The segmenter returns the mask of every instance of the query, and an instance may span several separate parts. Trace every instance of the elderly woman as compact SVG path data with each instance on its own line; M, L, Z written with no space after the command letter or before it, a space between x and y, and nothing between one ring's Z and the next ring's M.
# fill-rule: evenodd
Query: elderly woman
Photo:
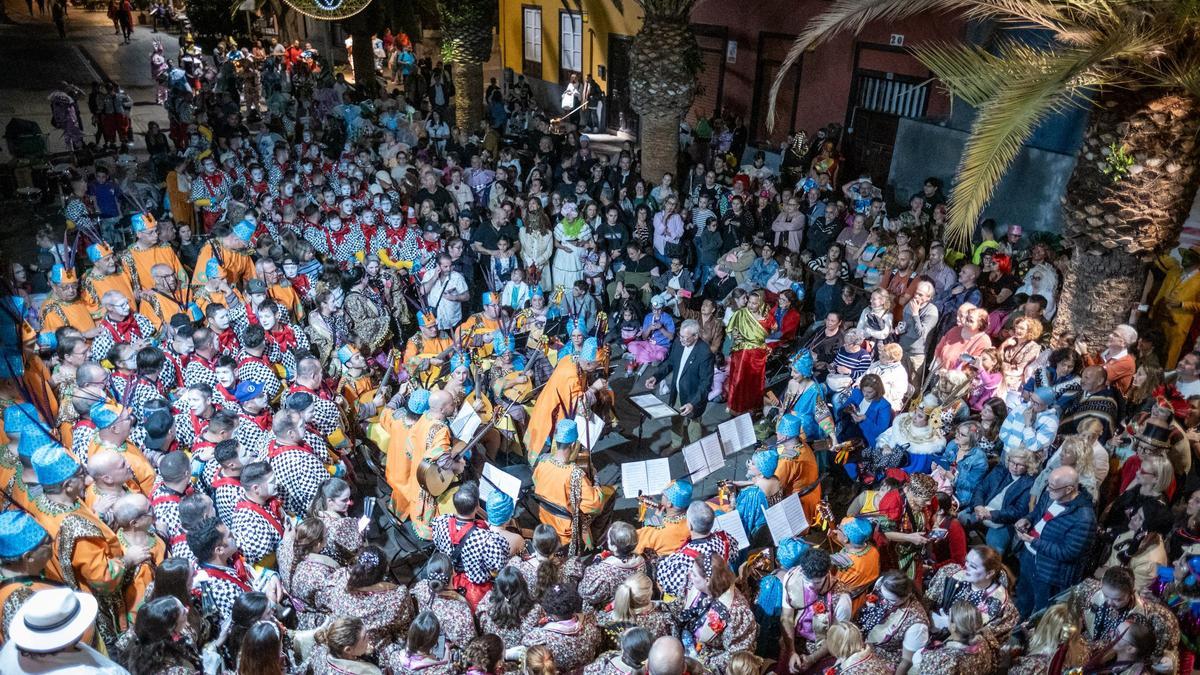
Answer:
M882 344L878 351L878 360L867 369L866 374L874 374L879 376L884 386L883 397L891 406L894 413L900 413L904 408L904 404L909 388L909 378L901 362L903 358L903 348L897 343Z
M836 393L848 390L854 382L864 374L872 362L871 352L866 349L864 343L865 336L862 330L855 328L845 331L841 348L837 352L829 366L829 373L826 379L826 384L832 392Z
M938 467L952 476L955 486L954 495L961 508L969 504L974 490L989 469L988 454L981 440L980 423L973 421L969 421L960 424L956 427L954 436L948 444L940 457L934 460ZM932 474L938 478L938 469L934 469Z
M964 505L958 519L966 526L982 524L986 529L986 540L988 545L1002 552L1007 551L1014 534L1014 524L1025 516L1029 509L1031 488L1034 482L1033 473L1037 471L1039 463L1037 455L1022 449L1015 449L1008 452L1004 462L993 467L976 488L969 503Z
M1019 390L1009 390L1005 401L1011 406L1015 404L1023 393L1031 394L1039 388L1048 387L1054 392L1055 398L1054 406L1061 410L1073 399L1079 395L1082 389L1080 373L1082 368L1082 359L1073 347L1061 347L1049 352L1045 366L1035 366L1033 371Z
M983 630L991 634L997 642L1004 642L1020 620L1020 615L1011 597L1011 586L1015 581L1014 574L1003 564L1000 553L988 546L973 546L965 557L965 565L949 564L940 567L926 586L925 595L933 610L932 621L935 628L945 630L950 627L952 606L957 602L964 601L979 609L982 614Z
M521 642L524 647L543 645L549 649L553 655L555 665L564 673L590 664L601 649L602 635L593 615L582 612L582 601L573 584L556 583L547 590L540 600L540 605L545 614L545 619L540 626L525 634Z
M899 570L890 570L880 577L873 598L869 598L858 615L857 624L866 636L866 642L874 647L875 652L892 664L897 675L906 675L912 666L914 655L929 643L930 625L929 617L912 580Z
M1017 391L1026 380L1026 370L1040 354L1041 346L1038 342L1042 334L1042 322L1025 317L1020 317L1014 323L1012 336L1000 344L999 352L1004 391Z
M1036 503L1045 489L1052 471L1061 466L1071 466L1077 471L1081 488L1086 489L1094 498L1099 496L1098 490L1099 484L1094 470L1092 441L1079 435L1074 435L1064 438L1061 445L1047 461L1041 471L1036 477L1030 492L1030 503Z
M975 360L984 350L992 347L991 339L986 332L988 314L985 310L965 302L957 311L957 325L949 330L937 344L934 355L942 370L958 370L964 363Z
M999 664L999 646L995 638L990 632L982 630L985 622L978 607L965 600L956 600L950 608L948 621L949 635L945 641L929 645L914 654L913 665L915 671L924 675L956 675L960 673L993 673Z
M626 522L618 521L611 524L607 534L607 549L603 552L585 569L578 588L580 595L584 602L593 607L602 607L610 603L621 584L629 578L647 570L646 560L636 552L638 548L638 535L633 526Z
M738 651L753 650L757 639L758 625L748 603L735 585L735 577L724 558L715 553L701 553L693 560L687 592L670 602L667 607L681 629L681 638L688 656L696 659L711 672L724 672L731 656Z

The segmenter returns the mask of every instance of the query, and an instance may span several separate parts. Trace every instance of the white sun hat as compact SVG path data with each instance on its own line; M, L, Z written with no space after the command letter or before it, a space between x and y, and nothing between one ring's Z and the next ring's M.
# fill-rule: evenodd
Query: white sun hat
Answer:
M42 653L55 652L76 644L93 624L97 615L97 600L90 594L72 591L68 588L54 588L40 591L31 596L19 609L9 627L9 637L19 649L28 652Z

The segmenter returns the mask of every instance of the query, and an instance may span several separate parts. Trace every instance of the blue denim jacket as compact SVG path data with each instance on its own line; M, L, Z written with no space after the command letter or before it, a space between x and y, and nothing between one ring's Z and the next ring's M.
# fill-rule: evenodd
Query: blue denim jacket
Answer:
M981 446L975 445L962 459L957 461L957 476L955 482L955 494L960 506L960 510L967 508L976 487L986 474L989 468L986 452ZM943 468L948 469L954 464L958 451L958 446L956 440L951 440L946 446L944 451L933 461Z

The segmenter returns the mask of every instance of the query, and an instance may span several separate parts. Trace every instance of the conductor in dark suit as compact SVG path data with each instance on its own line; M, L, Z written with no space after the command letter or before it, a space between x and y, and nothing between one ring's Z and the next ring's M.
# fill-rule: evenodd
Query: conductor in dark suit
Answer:
M690 319L681 323L677 339L672 343L668 358L652 371L646 382L647 389L654 390L661 380L665 383L667 392L666 403L681 413L673 419L673 433L689 444L698 440L702 434L700 420L706 407L708 394L712 384L714 365L712 354L707 344L699 338L699 323ZM681 444L673 444L666 454L671 454L680 448Z

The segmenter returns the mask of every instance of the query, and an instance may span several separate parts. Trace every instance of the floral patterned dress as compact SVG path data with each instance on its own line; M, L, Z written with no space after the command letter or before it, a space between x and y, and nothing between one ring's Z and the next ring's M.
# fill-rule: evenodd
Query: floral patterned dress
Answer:
M537 571L542 561L534 555L524 555L526 556L515 557L510 560L509 564L517 568L525 579L528 586L532 590L537 586ZM567 583L578 584L583 575L583 565L576 559L570 558L564 561L560 569L559 583Z
M681 638L689 656L695 658L711 671L724 673L732 654L740 651L753 651L757 640L758 626L751 608L740 592L733 588L729 589L718 598L713 598L691 587L687 594L672 601L667 606L671 615L682 628Z
M874 646L876 652L895 667L902 659L905 650L915 652L927 645L928 641L930 623L927 611L918 599L914 597L900 604L892 603L878 597L870 597L859 613L857 621L868 645Z
M460 672L456 662L455 653L449 647L445 647L443 652L436 654L412 654L405 650L399 650L389 656L386 662L388 667L393 675L455 675Z
M506 649L512 648L520 645L524 635L538 627L546 615L541 607L536 603L526 615L519 626L514 628L501 628L495 623L490 614L490 605L493 591L489 591L480 601L476 612L478 619L481 633L491 633L499 636L502 640Z
M334 573L324 591L318 593L318 604L327 608L331 615L341 617L356 617L362 620L372 643L380 645L378 653L382 662L393 656L395 652L402 648L408 628L414 616L413 604L408 587L383 583L365 589L347 590L348 570L344 568Z
M311 554L302 561L296 564L290 578L289 591L294 601L299 601L302 605L298 614L298 630L310 630L320 627L330 615L328 609L322 603L322 595L326 590L332 577L340 567L334 559L321 554Z
M305 666L312 675L382 675L382 671L375 665L364 661L344 659L332 656L325 645L318 643L313 647Z
M839 675L890 675L894 674L894 668L886 659L875 653L872 649L868 648L843 659L827 672L831 671Z
M578 591L585 604L597 608L608 604L613 600L616 589L629 577L639 572L646 573L645 560L639 555L633 556L626 561L606 552L601 554L594 563L584 569L582 579L579 583Z
M1152 653L1152 662L1157 662L1166 657L1177 662L1180 641L1180 629L1178 620L1174 613L1159 600L1148 594L1136 596L1128 607L1121 609L1113 608L1105 601L1101 581L1094 579L1087 579L1078 584L1072 591L1070 605L1083 619L1083 636L1089 648L1089 656L1093 657L1120 639L1127 623L1139 623L1150 629L1155 636L1155 647Z
M470 606L462 596L452 591L444 591L440 593L434 593L427 580L422 580L413 585L412 595L416 602L418 611L431 611L439 618L442 634L451 645L460 648L464 647L477 635L473 612Z
M559 672L567 673L591 663L599 651L602 639L600 630L593 616L588 614L581 614L564 621L548 621L526 634L521 643L525 646L545 645L551 652Z
M646 628L654 638L672 635L675 627L673 618L668 610L657 602L635 611L635 615L632 621L620 619L616 617L610 605L596 615L597 622L604 634L607 646L619 646L619 637L626 630L636 627Z
M912 671L927 675L979 675L994 672L998 661L998 646L991 633L981 632L972 643L965 643L950 640L944 643L933 643L915 654Z
M583 675L632 675L643 672L643 668L632 666L623 662L621 650L611 650L602 654L584 668Z
M985 630L993 635L998 642L1005 640L1020 620L1020 615L1006 588L1003 583L996 583L984 590L975 589L964 577L965 571L960 565L950 563L938 569L926 589L926 598L936 607L947 609L957 600L965 600L978 608L982 615Z

